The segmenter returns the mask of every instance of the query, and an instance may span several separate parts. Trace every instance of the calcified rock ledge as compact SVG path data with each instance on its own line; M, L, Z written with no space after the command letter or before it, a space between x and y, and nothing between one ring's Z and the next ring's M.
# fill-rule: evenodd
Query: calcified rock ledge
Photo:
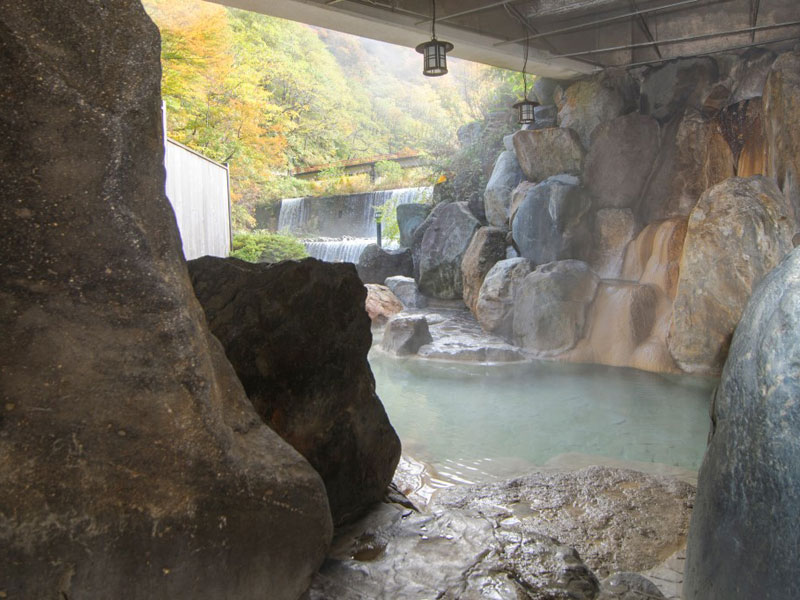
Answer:
M434 597L452 599L477 598L518 599L537 598L573 599L677 598L676 565L686 541L690 511L694 500L694 486L673 478L653 476L630 470L594 466L571 472L539 472L502 482L452 487L435 493L428 506L417 512L406 503L387 501L354 525L339 530L328 558L312 583L307 600L382 598L411 599ZM413 492L414 484L426 475L417 461L403 459L394 482L401 489ZM652 571L654 577L649 582L639 574ZM636 589L640 595L624 595Z

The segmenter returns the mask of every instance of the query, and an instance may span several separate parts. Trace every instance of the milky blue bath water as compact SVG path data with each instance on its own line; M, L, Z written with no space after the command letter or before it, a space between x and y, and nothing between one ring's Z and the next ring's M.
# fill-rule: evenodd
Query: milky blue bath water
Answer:
M475 465L491 471L490 463L546 466L566 456L581 456L584 463L611 464L618 462L650 463L697 471L701 462L709 429L709 403L717 379L655 374L631 369L547 362L489 365L450 363L389 357L373 350L370 356L378 393L403 444L405 452L440 469L452 464Z

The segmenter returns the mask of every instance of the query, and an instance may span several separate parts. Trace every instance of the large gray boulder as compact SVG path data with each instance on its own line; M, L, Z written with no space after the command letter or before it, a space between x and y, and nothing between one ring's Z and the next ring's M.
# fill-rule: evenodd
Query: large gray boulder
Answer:
M648 114L661 121L665 121L682 112L687 107L698 110L702 109L702 102L719 77L719 69L713 58L707 57L679 59L651 69L644 75L641 87L641 105L643 113Z
M504 151L499 155L484 193L485 214L487 222L492 226L505 228L509 228L509 216L512 192L524 177L514 152Z
M463 296L466 306L475 314L479 292L486 275L497 262L505 259L506 251L506 230L494 227L481 227L474 235L464 255L461 266L463 286Z
M769 159L766 174L776 179L783 193L791 202L795 224L800 223L800 107L797 100L800 95L800 49L780 55L773 65L765 86L763 100L764 116Z
M634 79L624 72L604 71L597 75L573 83L560 93L556 92L555 99L558 109L558 123L560 127L575 130L584 147L590 147L594 130L600 124L614 119L637 109L639 101L639 88Z
M496 263L487 274L480 289L475 311L475 315L482 328L486 331L510 339L512 332L515 294L518 284L533 270L534 266L528 259L519 257L502 260Z
M539 182L552 176L565 173L577 175L582 171L585 154L585 150L576 132L570 129L553 127L539 130L521 130L514 134L512 138L518 163L527 179L534 182Z
M576 260L567 260L541 265L517 285L513 321L513 336L517 344L542 356L556 355L571 349L583 337L588 309L595 295L599 280L586 263Z
M800 381L797 370L800 359L800 250L796 249L768 274L756 288L736 329L713 407L714 430L699 474L697 495L692 516L687 551L684 596L688 600L726 600L734 598L753 598L776 600L800 597L800 579L797 568L797 550L800 537L800 444L796 435L800 428Z
M420 245L420 257L419 290L427 296L442 299L456 299L462 297L463 287L461 264L464 255L474 234L481 225L470 212L465 202L454 202L444 206L440 211L436 211L435 218L425 232Z
M599 125L595 130L592 144L586 158L583 176L587 188L591 192L596 208L616 208L637 207L659 149L659 123L651 117L636 113L632 113Z
M400 237L399 242L401 247L408 248L412 246L414 234L418 228L426 219L431 209L428 205L415 203L409 203L407 204L401 204L396 207L396 215Z
M764 48L752 48L743 54L731 72L732 88L731 104L755 98L762 97L767 78L776 59L776 54Z
M591 200L577 178L569 175L561 175L552 177L533 187L528 187L525 196L521 199L513 217L512 228L513 241L521 256L529 259L538 264L572 258L582 258L588 254L591 244Z
M450 203L448 202L441 202L433 207L433 208L425 219L414 231L411 244L413 267L413 275L414 279L419 280L419 273L422 256L422 241L427 230L436 220L438 216Z
M381 348L393 355L400 356L416 354L420 347L433 341L428 326L426 317L422 315L413 315L409 316L398 316L391 319L386 325L381 342Z
M391 291L403 304L406 308L423 308L427 306L428 302L426 297L420 293L416 282L412 277L394 276L386 279L384 283Z
M413 272L413 263L411 250L407 248L398 250L388 250L371 243L363 249L356 265L357 273L363 283L370 283L383 284L386 278L393 276L411 276Z
M219 344L207 325L188 278L175 218L165 194L161 118L159 33L137 0L119 0L101 5L85 0L37 0L4 4L0 14L0 154L3 158L0 183L7 205L0 220L0 479L0 590L7 599L123 598L127 599L264 598L296 600L303 592L326 554L332 529L324 485L309 463L259 419Z
M364 308L367 292L350 263L325 263L314 259L267 264L252 264L234 259L205 257L188 262L194 290L205 312L210 329L222 344L258 415L311 463L325 483L335 525L354 519L384 495L400 456L400 443L375 392L375 383L366 357L371 344L370 320Z
M718 373L724 363L731 337L754 286L791 250L793 230L785 200L773 181L759 175L748 178L731 178L711 188L703 194L690 216L680 264L680 273L668 341L669 349L678 364L687 372Z

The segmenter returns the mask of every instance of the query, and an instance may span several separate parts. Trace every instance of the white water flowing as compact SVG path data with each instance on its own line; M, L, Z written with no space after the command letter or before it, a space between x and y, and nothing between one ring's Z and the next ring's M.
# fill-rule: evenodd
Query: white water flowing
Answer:
M306 248L310 256L329 262L357 262L361 252L368 245L375 242L375 208L386 206L395 211L397 205L430 201L433 188L429 186L405 188L339 196L316 198L309 197L282 199L278 222L278 230L301 237L324 236L330 239L310 239L305 241ZM388 241L384 247L392 247L397 245Z

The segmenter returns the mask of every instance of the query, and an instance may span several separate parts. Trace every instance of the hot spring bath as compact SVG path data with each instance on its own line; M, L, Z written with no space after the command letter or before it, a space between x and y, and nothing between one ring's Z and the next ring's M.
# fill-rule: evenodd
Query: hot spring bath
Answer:
M697 471L705 449L709 426L709 401L716 379L685 376L666 376L631 369L548 362L482 365L393 358L373 350L369 356L379 395L403 443L404 453L428 463L449 480L471 482L488 478L515 476L538 466L568 466L572 463L595 464L648 463L658 470L665 466Z

